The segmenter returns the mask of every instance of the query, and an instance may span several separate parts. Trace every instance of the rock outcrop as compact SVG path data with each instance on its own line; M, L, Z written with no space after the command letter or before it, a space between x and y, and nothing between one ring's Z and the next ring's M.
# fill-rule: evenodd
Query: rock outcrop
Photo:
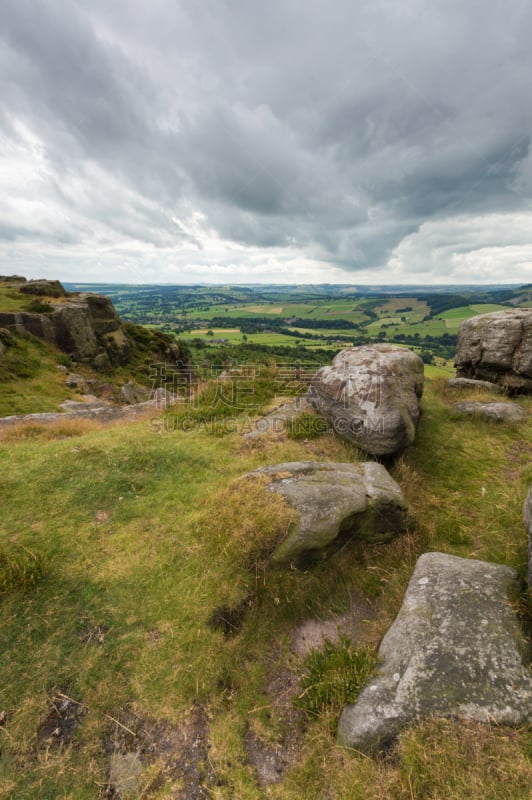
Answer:
M86 293L65 297L56 302L59 295L46 295L50 308L50 312L38 313L26 311L0 313L0 326L16 333L29 333L45 341L78 360L89 362L96 366L103 367L127 363L131 346L110 298ZM21 285L20 291L38 282L40 290L43 284L61 284L55 281L36 281Z
M437 553L427 553L420 557L409 585L399 615L383 639L379 652L382 663L377 675L364 689L355 704L346 706L340 719L338 735L340 743L365 752L376 751L391 743L408 723L435 716L517 725L532 721L532 677L527 665L529 655L527 642L509 600L515 597L520 587L517 573L509 567Z
M160 332L150 332L131 325L127 329L117 314L110 298L100 295L88 293L67 293L58 281L39 280L26 282L13 276L2 280L5 286L16 289L20 293L21 311L0 312L0 329L6 329L7 333L22 334L28 333L47 342L78 361L86 363L98 370L108 370L113 367L129 363L136 342L137 348L156 359L187 365L187 357L182 348ZM34 301L23 295L35 295ZM4 345L9 345L4 336Z
M35 279L37 280L23 281L23 285L19 286L20 291L25 294L58 298L59 297L65 297L67 293L59 280Z
M532 592L532 486L525 501L523 512L523 520L528 536L528 582L529 592Z
M265 477L269 479L268 490L280 494L298 513L298 521L275 550L272 557L273 562L301 564L313 559L323 551L337 546L348 538L355 538L371 542L386 541L405 530L408 519L408 509L400 488L382 465L372 462L358 464L310 462L290 462L258 469L244 478Z
M482 417L482 418L499 422L522 422L526 417L526 413L524 409L516 403L508 402L497 402L487 403L470 401L464 402L453 404L453 410L459 413Z
M320 368L312 378L309 393L310 403L330 422L337 433L370 454L378 456L390 456L398 454L413 442L421 413L420 400L422 395L424 375L422 358L410 350L390 344L370 344L340 352L334 359L331 366Z
M532 309L520 308L500 311L477 316L463 322L459 330L455 363L458 377L463 377L484 380L501 385L510 393L521 392L532 393Z

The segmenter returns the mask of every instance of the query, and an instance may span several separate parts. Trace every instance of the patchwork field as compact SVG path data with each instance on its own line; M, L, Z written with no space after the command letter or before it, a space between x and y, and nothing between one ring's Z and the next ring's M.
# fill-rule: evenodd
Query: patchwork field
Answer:
M456 336L461 322L477 314L532 303L532 289L528 287L471 288L453 287L435 289L412 287L412 292L346 287L325 286L224 287L125 287L94 287L108 293L125 319L153 326L191 342L199 337L209 349L240 344L235 328L248 338L243 342L273 349L287 347L329 350L347 345L379 340L395 342L422 350L425 358L451 360ZM215 339L228 341L209 343L205 333L209 328L216 332Z

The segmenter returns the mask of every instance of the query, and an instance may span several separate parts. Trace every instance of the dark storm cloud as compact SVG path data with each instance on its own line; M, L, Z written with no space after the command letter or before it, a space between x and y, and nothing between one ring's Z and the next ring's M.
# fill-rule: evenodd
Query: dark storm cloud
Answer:
M358 3L279 0L263 3L240 0L205 0L199 3L136 0L79 2L72 0L4 0L0 36L0 129L12 155L4 184L11 201L0 208L5 239L34 238L39 229L57 239L105 242L132 240L159 248L205 248L212 237L248 247L283 248L350 270L383 266L394 249L428 222L442 221L452 237L452 218L523 211L528 205L532 188L530 159L532 53L529 47L532 13L525 3L388 0ZM31 182L16 181L16 170L32 162ZM37 199L48 206L35 224L33 205ZM468 246L464 234L458 249Z

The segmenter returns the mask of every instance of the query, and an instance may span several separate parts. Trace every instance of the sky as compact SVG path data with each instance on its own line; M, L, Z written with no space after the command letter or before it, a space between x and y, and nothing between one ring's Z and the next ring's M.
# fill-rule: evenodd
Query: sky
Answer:
M178 283L302 283L395 284L516 283L532 282L532 4L523 0L170 0L0 0L0 273L77 282Z

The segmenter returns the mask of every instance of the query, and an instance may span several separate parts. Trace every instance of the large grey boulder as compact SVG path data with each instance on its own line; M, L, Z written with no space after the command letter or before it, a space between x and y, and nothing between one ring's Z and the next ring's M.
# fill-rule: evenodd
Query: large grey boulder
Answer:
M527 665L529 660L528 644L510 602L520 589L517 573L509 567L437 553L427 553L419 558L399 614L382 641L379 652L382 663L377 675L363 690L356 703L345 707L339 723L338 738L341 743L365 752L376 751L391 743L406 724L433 716L518 725L532 720L532 675Z
M504 310L477 316L463 322L459 330L455 363L458 377L474 378L500 384L508 391L532 392L532 309L521 308Z
M526 413L524 409L516 403L508 402L497 402L485 403L473 401L466 401L452 405L454 410L459 413L482 417L482 418L499 422L522 422L526 417Z
M372 462L358 464L310 462L290 462L259 469L245 476L246 478L263 477L270 479L268 490L280 494L298 513L298 520L286 537L276 548L272 557L273 562L299 564L314 558L322 551L351 537L371 542L387 541L405 529L408 519L408 509L400 488L382 465Z
M422 358L410 350L389 344L370 344L342 351L334 358L332 365L319 369L312 379L309 391L310 402L330 422L337 433L370 454L378 456L391 456L399 453L413 442L421 413L420 400L422 395L424 375Z
M525 501L523 512L523 520L528 536L528 581L529 591L532 592L532 486Z

